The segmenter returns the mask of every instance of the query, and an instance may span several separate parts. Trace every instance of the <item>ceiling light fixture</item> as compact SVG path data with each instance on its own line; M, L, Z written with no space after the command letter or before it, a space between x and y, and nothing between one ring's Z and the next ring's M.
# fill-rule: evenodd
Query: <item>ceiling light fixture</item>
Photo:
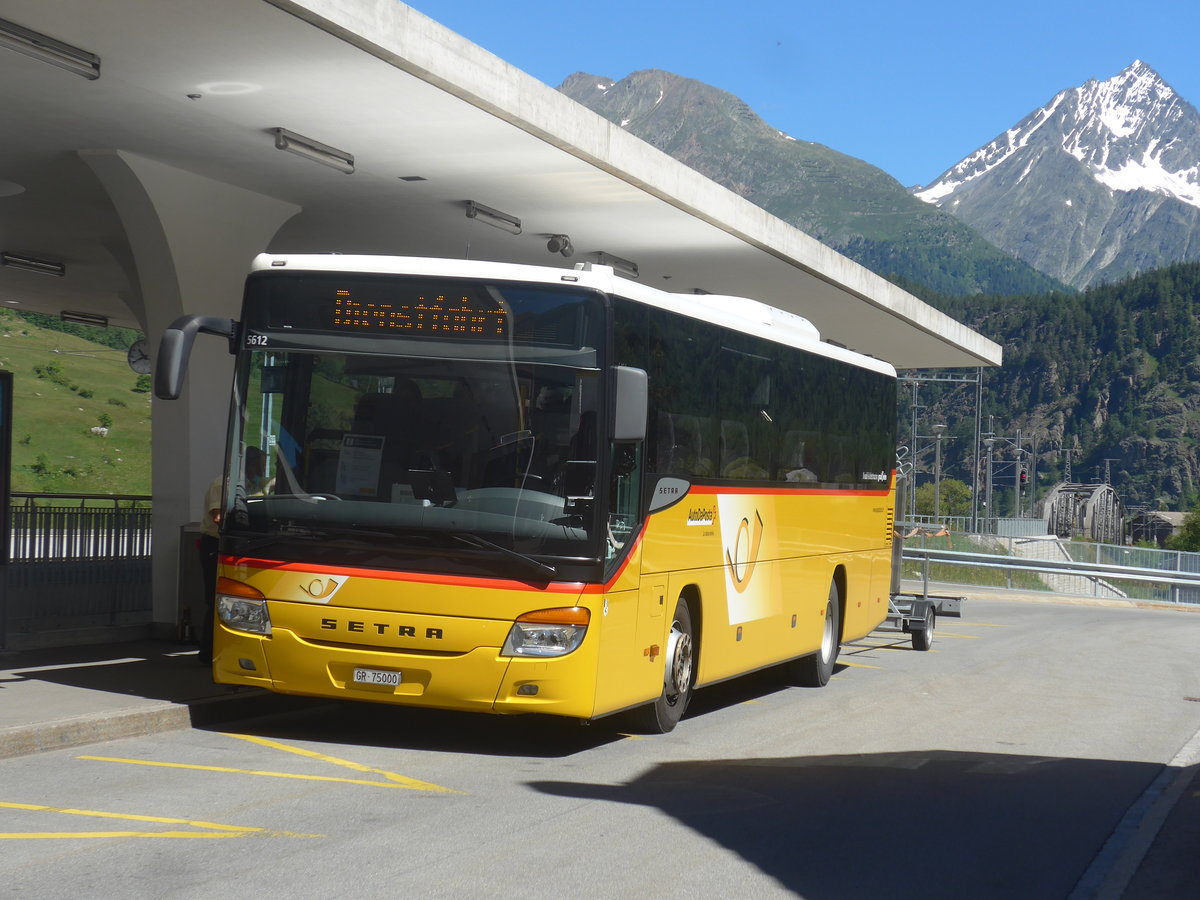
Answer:
M573 255L574 249L570 237L565 234L554 234L549 236L547 243L547 249L552 253L559 253L564 257L569 257Z
M521 234L521 220L516 217L470 200L466 202L466 216L473 219L477 219L495 227L515 235Z
M64 310L60 312L60 318L62 322L84 325L93 327L104 328L108 326L108 319L106 316L84 312Z
M630 278L639 278L639 269L637 263L603 251L597 251L595 254L597 264L609 266L617 272Z
M92 53L54 39L4 19L0 19L0 45L92 80L100 78L100 58Z
M352 174L355 170L355 160L353 155L310 138L295 133L281 127L268 129L275 137L275 147L335 169L346 174Z
M0 256L0 264L5 266L46 275L61 277L65 276L65 264L58 262L2 252Z

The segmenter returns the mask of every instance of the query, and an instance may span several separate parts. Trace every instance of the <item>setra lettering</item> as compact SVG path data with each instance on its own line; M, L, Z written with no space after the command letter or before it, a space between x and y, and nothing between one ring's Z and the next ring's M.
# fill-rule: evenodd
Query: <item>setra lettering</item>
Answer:
M388 623L372 623L356 620L346 620L344 623L335 618L322 618L319 625L322 630L335 631L345 631L351 633L365 633L371 631L381 636L387 636L393 628L395 636L413 638L417 637L417 630L415 626L409 625L392 625ZM434 627L427 627L424 631L424 638L434 640L444 640L444 629Z

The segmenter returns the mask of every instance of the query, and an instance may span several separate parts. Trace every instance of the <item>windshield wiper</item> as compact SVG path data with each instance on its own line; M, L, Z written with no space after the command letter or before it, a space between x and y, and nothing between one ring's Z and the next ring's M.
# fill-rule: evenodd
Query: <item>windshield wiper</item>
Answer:
M510 549L474 534L464 533L459 533L451 536L456 540L479 549L489 549L500 553L506 557L520 563L525 567L541 575L548 581L557 575L557 569L526 555Z

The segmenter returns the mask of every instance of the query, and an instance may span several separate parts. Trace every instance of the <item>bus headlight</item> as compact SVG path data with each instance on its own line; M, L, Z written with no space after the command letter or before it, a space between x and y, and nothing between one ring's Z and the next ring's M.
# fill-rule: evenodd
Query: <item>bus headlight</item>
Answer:
M540 657L555 657L569 654L580 646L586 633L590 615L587 609L580 607L570 607L535 611L519 616L510 630L501 653L507 656Z
M216 610L219 621L229 629L255 634L270 635L272 632L266 599L257 589L234 580L223 577L218 580L216 599Z

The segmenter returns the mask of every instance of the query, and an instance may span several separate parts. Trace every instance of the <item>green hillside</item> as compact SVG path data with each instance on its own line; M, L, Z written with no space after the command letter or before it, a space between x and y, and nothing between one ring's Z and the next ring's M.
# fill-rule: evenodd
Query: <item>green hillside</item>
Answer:
M0 310L0 368L14 373L12 490L29 492L150 494L151 452L150 386L148 376L136 376L127 365L125 349L138 334L125 329L75 329L76 334L41 326L30 319L58 326L57 320L46 317L25 317L10 310ZM107 435L92 434L92 427L108 426Z
M924 299L1004 346L1004 366L985 371L982 411L984 426L993 415L998 434L1011 438L1020 428L1026 449L1036 440L1038 480L1043 488L1063 477L1067 452L1071 453L1074 480L1094 482L1109 470L1115 488L1128 505L1188 510L1200 499L1200 263L1183 263L1082 292L1013 296L939 297L926 293ZM926 384L921 391L924 422L945 421L952 439L945 448L945 473L969 482L974 410L972 391ZM901 425L905 433L910 411L902 391ZM1003 478L1011 485L1011 462ZM998 498L1002 512L1007 496Z

